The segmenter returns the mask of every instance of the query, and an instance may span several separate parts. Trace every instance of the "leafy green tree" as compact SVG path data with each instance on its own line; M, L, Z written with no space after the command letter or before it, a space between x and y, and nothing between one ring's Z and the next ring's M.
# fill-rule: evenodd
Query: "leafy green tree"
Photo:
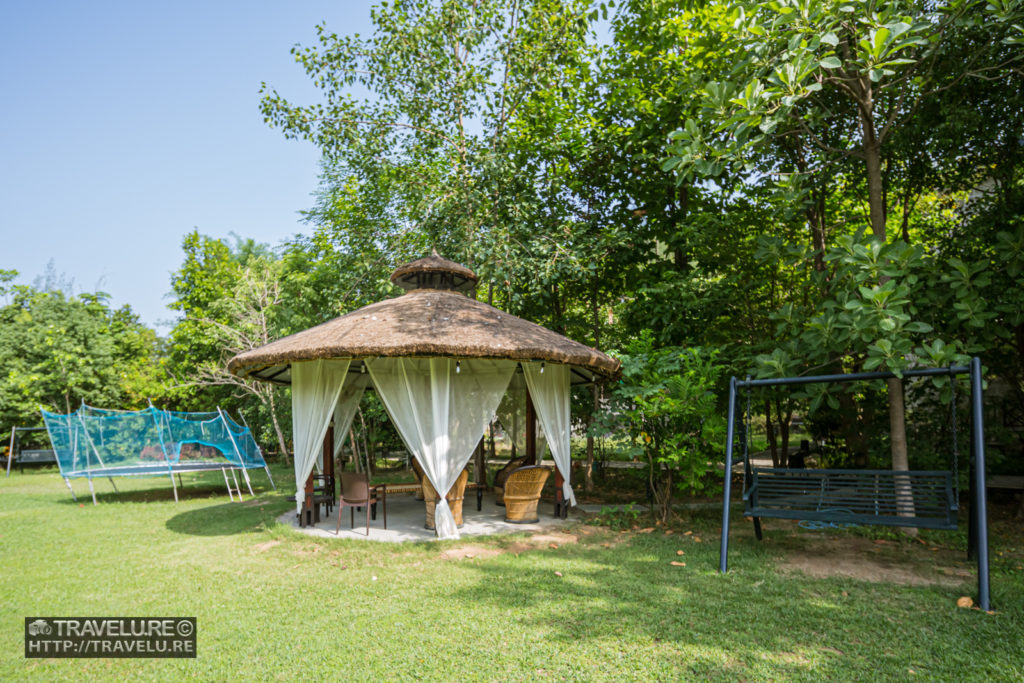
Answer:
M2 292L10 301L0 309L0 359L6 372L0 380L0 420L7 424L37 424L39 407L56 412L72 412L83 402L108 407L142 407L148 397L159 393L163 379L159 343L154 332L143 326L129 307L110 310L104 293L86 293L71 296L59 290L47 291L24 285L4 285ZM11 270L5 281L13 279Z
M268 246L235 236L234 245L192 231L183 240L184 262L172 279L174 301L169 306L183 313L169 336L170 366L175 380L168 394L190 410L222 408L250 414L255 435L264 443L275 442L283 457L287 459L288 420L282 419L287 416L288 402L279 400L280 387L238 379L226 371L226 363L233 355L266 343L284 335L278 320L290 316L281 304L285 264ZM266 423L273 428L264 434Z
M757 174L782 174L791 196L808 207L808 222L819 259L826 254L827 208L813 195L823 180L844 169L867 207L866 223L855 232L858 237L867 226L878 243L877 254L888 241L889 199L901 196L892 183L907 179L894 159L885 145L910 122L921 106L973 79L1007 79L1021 68L1019 2L996 5L970 2L923 5L898 0L891 2L767 2L742 4L731 13L736 30L728 35L740 57L727 73L716 73L702 84L703 115L690 120L675 134L664 168L679 171L681 179L714 178L730 172L756 180ZM857 330L844 338L850 352L863 357L867 365L883 364L898 374L914 360L908 353L914 348L914 335L925 331L925 323L909 319L905 296L914 282L893 280L907 273L880 263L862 273L879 278L870 282L847 281L851 286L839 301L826 294L799 325L813 328L827 322L836 304L847 312L835 318ZM889 382L891 444L894 469L907 468L902 382L897 378ZM936 75L931 69L967 41L977 48L958 63L955 73ZM905 188L902 224L906 226L912 192ZM982 40L970 39L983 24ZM857 159L861 170L846 165L849 159ZM798 353L812 356L812 347L802 347ZM818 262L820 271L827 273L825 261Z
M218 358L201 361L195 369L194 385L202 387L225 387L233 390L235 396L246 395L254 397L259 403L261 416L269 416L280 453L289 462L285 435L278 417L277 395L282 389L269 383L236 376L227 370L227 361L235 355L264 345L274 340L274 318L277 308L281 303L281 283L282 261L269 259L263 255L248 258L229 296L212 303L207 317L194 316L189 319L192 324L205 330L221 349Z
M705 488L713 456L723 450L725 421L719 409L715 390L723 369L716 361L716 353L701 349L657 346L652 333L647 332L627 344L617 356L622 362L622 380L611 389L607 409L601 413L594 427L600 433L616 432L625 426L630 437L627 453L644 457L649 465L649 481L662 521L667 521L671 514L674 493L681 490L700 491Z

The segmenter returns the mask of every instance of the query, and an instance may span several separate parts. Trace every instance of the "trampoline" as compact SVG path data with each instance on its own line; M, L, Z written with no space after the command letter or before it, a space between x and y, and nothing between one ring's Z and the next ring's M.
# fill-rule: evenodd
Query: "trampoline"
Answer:
M223 411L194 413L160 410L153 407L138 411L101 409L83 404L76 412L66 415L41 411L62 476L73 498L77 500L70 480L76 478L87 478L93 504L97 503L93 478L107 478L115 490L114 477L135 476L170 476L176 502L182 474L221 470L232 502L236 494L242 499L238 476L239 470L250 494L254 495L248 473L249 469L263 468L274 487L273 479L260 450L247 426L240 425Z

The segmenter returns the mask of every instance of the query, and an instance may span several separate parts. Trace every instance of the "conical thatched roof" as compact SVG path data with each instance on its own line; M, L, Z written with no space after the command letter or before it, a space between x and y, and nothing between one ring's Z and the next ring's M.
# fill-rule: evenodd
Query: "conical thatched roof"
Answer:
M229 363L229 370L235 374L284 383L289 381L291 362L317 359L428 356L436 357L509 359L523 361L545 361L576 366L576 380L588 381L595 374L607 377L616 376L620 365L618 361L600 352L533 323L514 316L460 293L467 283L475 287L476 275L470 270L434 254L401 267L392 276L392 281L439 287L412 289L399 297L372 304L317 326L235 356Z
M434 250L431 256L419 259L399 267L392 273L390 281L406 290L430 288L435 289L449 289L469 293L475 288L478 278L471 269L442 257Z

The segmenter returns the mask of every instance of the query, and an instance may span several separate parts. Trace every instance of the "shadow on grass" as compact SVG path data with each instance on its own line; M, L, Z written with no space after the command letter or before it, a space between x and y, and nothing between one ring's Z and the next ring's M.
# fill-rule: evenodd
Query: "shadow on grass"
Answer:
M97 503L111 502L128 503L174 502L176 487L178 500L183 501L200 499L221 498L229 500L227 489L219 473L188 473L173 486L166 476L144 477L111 477L94 476L92 480ZM89 491L87 478L77 477L71 480L77 500L73 499L65 487L67 497L60 502L76 506L81 503L91 504L92 499ZM262 481L252 481L252 489L255 497L274 493L268 481L264 477ZM244 501L252 498L244 481L240 484Z
M122 486L116 491L112 490L109 483L104 480L102 484L94 480L94 488L96 492L96 500L98 504L109 503L135 503L174 502L174 491L169 484L165 487L156 486L144 489L126 489ZM178 500L183 501L201 499L223 498L227 499L227 495L223 486L198 484L178 487ZM70 493L59 503L67 505L91 504L92 499L88 490L82 491L77 486L75 492L77 501L72 498ZM107 490L100 490L104 485Z
M265 529L269 520L274 519L276 507L265 501L250 499L243 503L226 503L185 511L167 520L165 525L167 529L176 533L198 536L223 536L247 533L255 533Z
M540 629L567 647L581 640L665 644L678 653L677 665L687 677L805 679L887 676L905 677L909 661L941 677L954 672L956 663L944 661L934 653L957 651L965 635L977 640L982 630L995 637L998 627L994 622L963 613L953 614L935 591L870 584L846 579L818 581L797 575L791 578L775 576L757 552L738 552L733 573L718 575L712 552L687 552L687 568L668 565L676 556L670 543L641 544L613 549L581 548L568 553L558 575L549 562L511 560L474 565L482 579L453 596L457 601L499 608L515 606L526 630ZM906 621L934 631L921 641L907 638ZM567 597L574 607L564 611Z

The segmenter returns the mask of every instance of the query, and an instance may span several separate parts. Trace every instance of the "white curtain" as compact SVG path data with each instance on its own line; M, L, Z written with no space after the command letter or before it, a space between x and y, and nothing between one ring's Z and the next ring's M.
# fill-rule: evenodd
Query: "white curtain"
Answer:
M344 385L337 400L333 417L334 429L333 433L334 437L333 452L335 457L337 457L346 439L354 417L358 409L361 398L370 380L370 376L367 374L349 375ZM323 465L318 460L318 465Z
M565 364L535 363L522 363L526 381L538 418L547 437L554 461L563 478L563 493L565 501L571 506L576 506L576 501L570 481L571 462L570 443L570 367Z
M460 538L453 516L444 495L450 489L469 460L504 392L516 365L514 361L471 359L457 361L446 358L378 358L366 362L374 385L405 445L420 463L432 486L442 497L435 509L435 527L439 539Z
M526 451L526 433L527 429L526 412L527 391L524 376L515 372L512 377L508 388L497 409L497 416L505 433L515 445L518 458L524 456ZM538 421L536 431L536 446L538 463L544 458L547 447L545 434Z
M344 385L350 360L316 360L293 363L291 368L292 390L294 461L297 511L301 513L305 495L304 485L314 466L322 455L322 445L333 414L335 405Z

